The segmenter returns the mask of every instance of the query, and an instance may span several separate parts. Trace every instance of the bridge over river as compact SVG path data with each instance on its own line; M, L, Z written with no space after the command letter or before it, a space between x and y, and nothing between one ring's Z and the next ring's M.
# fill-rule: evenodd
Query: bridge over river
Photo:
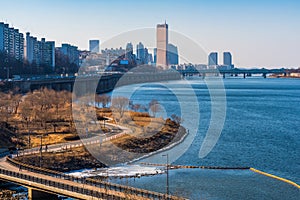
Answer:
M200 75L205 78L206 74L209 74L222 75L224 79L225 78L227 73L228 74L234 76L239 76L237 75L242 74L245 79L246 77L247 76L251 76L254 74L260 74L265 78L266 78L268 74L274 74L287 76L287 73L285 69L264 69L266 68L258 69L241 69L237 68L229 69L197 69L193 68L191 69L181 70L177 70L178 72L184 76L196 75Z
M136 199L140 200L155 199L170 199L179 200L184 198L169 195L169 197L165 194L151 191L103 181L101 181L89 178L80 178L55 171L29 165L17 161L9 157L8 156L8 152L4 152L0 154L0 180L13 183L28 188L28 192L29 200L42 200L49 199L53 200L58 199L58 195L69 197L77 199L82 199L86 200L91 199L108 199L115 200ZM93 137L67 143L63 143L58 145L49 145L48 151L55 151L60 150L65 147L72 148L80 145L100 142L98 137ZM122 126L113 125L123 131L104 139L109 140L118 137L128 132L130 130ZM39 148L33 148L19 153L23 154L30 154L39 153Z
M72 176L57 172L28 165L18 162L8 157L2 157L0 160L0 180L17 184L28 188L28 196L29 200L42 200L49 199L53 200L58 199L58 195L66 196L71 198L87 200L94 199L105 199L116 200L135 199L139 200L158 199L184 199L176 196L169 195L169 197L165 194L150 191L126 186L102 181L95 180L90 178L81 178Z

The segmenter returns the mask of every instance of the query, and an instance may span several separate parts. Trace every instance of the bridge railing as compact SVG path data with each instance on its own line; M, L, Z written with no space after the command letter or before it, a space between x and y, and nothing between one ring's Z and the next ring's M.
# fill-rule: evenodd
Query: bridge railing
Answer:
M60 189L66 190L71 192L78 193L84 195L90 196L98 198L109 199L120 199L125 200L125 198L116 197L116 196L109 194L93 190L88 189L59 182L46 179L40 178L33 176L8 170L2 169L0 169L0 174L6 175L7 176L16 178L44 185L54 187Z
M7 157L7 161L11 164L22 169L29 171L46 175L71 181L84 184L101 188L109 190L113 190L119 192L125 193L127 194L139 196L147 198L156 199L164 199L179 200L183 200L184 198L179 197L171 195L167 198L166 194L164 194L147 190L132 187L113 183L97 180L91 178L87 178L77 177L69 175L59 172L43 168L41 168L26 164L19 162L11 158Z

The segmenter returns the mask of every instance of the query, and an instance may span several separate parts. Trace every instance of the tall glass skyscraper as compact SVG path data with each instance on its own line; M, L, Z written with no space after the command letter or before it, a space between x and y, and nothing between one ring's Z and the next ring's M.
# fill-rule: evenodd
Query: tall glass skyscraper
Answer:
M167 54L168 62L169 65L177 65L178 63L178 50L177 46L174 45L170 43L168 45L168 50Z

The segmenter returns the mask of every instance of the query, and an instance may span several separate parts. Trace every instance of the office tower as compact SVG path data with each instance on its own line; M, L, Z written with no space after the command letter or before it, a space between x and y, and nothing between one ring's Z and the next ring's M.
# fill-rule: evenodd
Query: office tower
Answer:
M133 57L133 46L131 42L129 43L127 43L125 51L125 58L128 59L132 59Z
M43 65L47 66L51 66L53 70L55 66L55 42L53 41L46 41L44 37L39 42L36 37L30 36L29 32L26 33L25 52L25 58L30 64L34 64L38 66Z
M227 66L232 66L232 56L230 52L224 52L223 55L223 64Z
M144 46L140 41L139 44L138 44L136 49L137 55L137 59L138 59L140 64L144 64L145 62L145 50Z
M148 64L150 62L149 57L149 55L148 48L144 48L144 53L143 64Z
M99 53L100 51L100 41L98 40L89 40L89 51L92 53Z
M168 23L167 25L165 21L165 24L158 24L157 27L157 36L156 34L157 43L156 48L157 46L156 59L156 65L159 66L164 67L162 68L167 69L168 64L167 55L168 36Z
M177 65L178 63L178 50L177 46L174 45L170 43L168 45L167 51L168 49L167 53L168 63L170 65Z
M213 52L209 54L208 59L208 65L210 66L214 66L218 65L218 53L217 52Z
M19 31L20 30L9 27L9 25L2 22L0 22L0 52L4 53L9 56L21 61L23 61L24 55L24 37L22 33L19 33Z

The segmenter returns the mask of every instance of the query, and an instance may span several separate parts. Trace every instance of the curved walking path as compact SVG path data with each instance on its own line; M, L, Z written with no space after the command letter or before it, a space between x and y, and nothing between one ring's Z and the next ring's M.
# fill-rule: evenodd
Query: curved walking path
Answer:
M108 126L112 126L112 127L120 129L121 131L120 133L114 134L110 136L107 136L107 132L106 134L85 138L81 138L78 140L63 143L47 145L47 150L45 149L45 145L43 145L43 151L51 152L60 151L76 147L79 147L92 144L96 144L102 142L108 141L122 136L125 134L131 133L131 131L129 128L122 126L110 123L107 123ZM36 147L29 149L25 149L19 152L21 156L22 155L26 155L38 153L40 152L40 147Z

